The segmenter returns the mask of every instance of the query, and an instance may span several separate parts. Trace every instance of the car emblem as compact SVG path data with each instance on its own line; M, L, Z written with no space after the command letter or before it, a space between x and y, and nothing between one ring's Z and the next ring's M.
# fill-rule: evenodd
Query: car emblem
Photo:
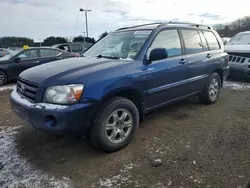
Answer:
M21 93L24 93L25 91L25 86L23 85L21 85L20 90Z

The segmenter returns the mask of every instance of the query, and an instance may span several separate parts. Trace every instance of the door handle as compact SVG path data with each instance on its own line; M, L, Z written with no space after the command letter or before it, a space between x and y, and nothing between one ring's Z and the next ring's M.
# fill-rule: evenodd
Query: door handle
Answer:
M41 61L36 60L38 61L33 62L35 63L39 63Z
M188 60L186 59L182 59L178 62L181 64L184 64L188 62Z
M211 54L206 54L208 55L205 57L210 58L212 57Z
M57 57L57 59L62 59L61 55L60 57Z

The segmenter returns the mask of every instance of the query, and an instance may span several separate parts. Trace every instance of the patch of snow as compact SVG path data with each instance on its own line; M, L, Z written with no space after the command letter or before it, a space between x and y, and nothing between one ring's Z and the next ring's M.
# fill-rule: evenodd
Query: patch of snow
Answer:
M60 110L68 108L70 106L64 105L60 105L45 103L37 103L35 104L30 102L26 99L22 98L16 91L16 89L11 93L11 97L23 105L29 107L31 107L39 109L57 110Z
M10 90L14 90L16 87L16 85L15 84L11 84L11 85L2 86L0 87L0 91Z
M13 128L2 128L0 132L0 161L1 167L0 172L1 170L0 177L0 187L16 188L17 187L31 187L42 188L46 187L51 188L68 188L72 187L71 183L68 178L64 177L62 180L58 179L51 175L47 174L41 170L33 168L29 161L23 157L18 153L18 149L15 142L15 136L18 132L21 126L18 126Z
M172 183L172 181L170 179L168 185L169 187Z
M112 177L106 178L101 178L99 182L96 184L94 184L90 187L97 187L114 188L121 188L128 184L134 182L129 180L132 176L129 174L129 170L133 169L135 166L134 164L130 163L131 164L124 165L124 169L120 170L120 172L119 174Z
M250 89L250 83L235 82L229 81L225 81L224 84L224 88L228 88L234 90L245 90Z

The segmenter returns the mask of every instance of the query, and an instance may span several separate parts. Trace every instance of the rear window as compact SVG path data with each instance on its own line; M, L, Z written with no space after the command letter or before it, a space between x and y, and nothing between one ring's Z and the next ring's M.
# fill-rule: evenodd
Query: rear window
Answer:
M185 45L185 52L188 54L195 53L203 51L202 43L199 35L197 30L181 30L181 31Z
M209 49L210 50L216 50L220 49L220 46L216 37L212 32L207 31L203 31L203 32L208 43Z
M72 44L70 45L72 52L76 52L84 50L82 48L82 44Z

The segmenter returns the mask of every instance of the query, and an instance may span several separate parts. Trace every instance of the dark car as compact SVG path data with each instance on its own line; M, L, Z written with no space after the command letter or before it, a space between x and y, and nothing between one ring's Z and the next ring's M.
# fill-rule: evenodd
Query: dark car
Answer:
M0 86L5 84L9 81L17 79L18 75L23 71L29 68L49 62L67 58L74 57L75 55L71 53L57 49L42 47L44 48L30 48L26 50L21 50L13 52L4 56L4 57L0 58Z
M109 34L100 40L84 53L84 57L64 60L32 68L21 73L18 79L17 87L12 93L10 98L13 111L19 116L24 119L38 129L56 133L77 134L89 138L94 145L106 151L111 152L118 150L128 145L134 137L140 120L143 120L146 113L174 102L192 96L199 96L201 103L210 104L217 102L223 83L229 72L228 55L224 51L224 45L217 32L207 26L187 23L174 23L159 23L123 28Z

